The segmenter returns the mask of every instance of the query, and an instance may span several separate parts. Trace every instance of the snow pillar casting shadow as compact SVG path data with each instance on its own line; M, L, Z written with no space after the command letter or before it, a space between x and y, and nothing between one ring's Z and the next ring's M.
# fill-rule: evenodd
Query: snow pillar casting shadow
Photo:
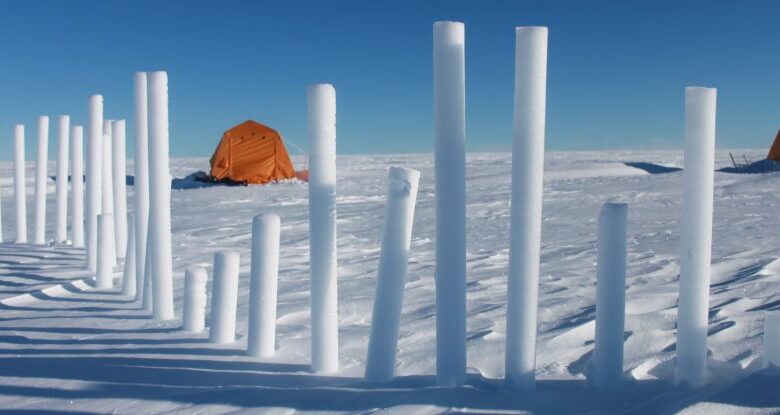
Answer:
M18 123L14 128L14 192L16 216L16 237L15 242L19 244L27 243L27 221L26 204L25 149L24 126Z
M466 251L465 218L465 28L462 22L436 22L433 27L433 77L435 129L434 134L435 147L436 237L435 268L436 294L436 366L438 384L444 386L456 386L465 382L466 368Z
M100 190L102 178L101 173L101 162L103 134L103 99L101 95L92 95L89 100L89 116L87 128L87 161L86 184L86 255L87 269L93 274L97 269L97 216L100 212L101 206L101 197Z
M101 289L108 289L113 288L113 267L111 255L113 251L114 238L110 231L113 224L113 219L112 214L104 214L98 215L98 238L97 242L98 246L96 288Z
M56 211L55 234L55 242L59 243L63 243L67 241L68 193L68 165L70 118L68 115L61 115L58 120L58 153L57 164L56 187Z
M136 297L137 287L136 283L137 279L136 257L135 236L134 219L133 214L128 214L127 221L126 223L129 223L129 235L125 249L126 249L124 267L122 287L122 295Z
M516 389L533 389L535 385L535 370L539 276L544 158L547 52L548 31L546 27L517 27L516 32L514 123L514 137L512 157L512 187L509 268L508 272L505 380L507 386Z
M111 139L114 121L110 120L105 120L104 124L102 148L102 164L101 168L102 178L101 186L102 188L101 213L106 214L114 214L113 172L112 161L112 143ZM116 244L113 242L111 254L113 266L117 265ZM115 230L113 222L109 231L113 239L115 239Z
M203 267L192 266L185 269L185 293L182 330L193 333L199 333L203 331L205 327L205 310L207 301L206 286L208 276L206 271Z
M71 228L73 246L77 248L83 248L85 243L84 238L84 199L83 154L83 126L73 126L71 133L71 156L72 160L71 167Z
M769 367L780 368L780 311L776 310L767 312L764 317L764 337L763 341L764 349L764 358L763 362L765 367Z
M336 218L336 96L334 87L329 84L316 84L308 87L308 119L310 156L309 167L309 215L311 279L311 323L312 332L311 341L312 369L316 372L333 372L338 370L338 322Z
M49 131L49 116L40 116L38 126L38 142L34 196L35 216L34 239L34 244L39 245L46 245L46 240L45 234L46 226L46 204L47 182L48 149Z
M171 177L169 167L169 130L168 107L168 79L166 71L150 72L149 89L149 150L150 196L149 226L148 237L151 241L152 271L153 313L156 320L172 320L174 316L171 233Z
M137 72L134 77L135 136L134 181L134 191L136 242L136 259L137 279L136 284L137 290L137 299L144 303L145 287L144 277L146 267L148 222L149 214L149 189L148 166L148 134L147 111L147 74L143 72Z
M269 357L275 353L275 333L280 239L280 217L275 214L263 214L253 217L252 234L250 296L250 307L247 350L249 355L257 357Z
M368 381L379 382L390 381L394 376L395 361L402 309L403 297L418 185L420 176L420 171L398 167L391 167L388 176L388 185L384 227L379 264L377 274L377 282L371 324L371 332L366 362L365 377Z
M678 310L678 321L676 373L676 381L679 386L700 387L706 383L707 336L711 263L715 129L716 125L716 88L687 87L685 93L684 185L681 229L680 294Z
M117 260L125 259L128 234L126 184L126 151L125 147L126 135L126 125L125 120L119 120L114 123L112 133L112 166L114 221L115 243Z
M212 301L211 315L210 342L218 344L227 344L235 341L236 314L237 304L239 269L239 255L236 251L217 252L214 258L214 267Z
M627 204L607 202L601 209L598 225L597 260L597 292L594 352L588 366L588 380L597 388L611 390L620 388L622 382L623 368L625 313L625 294L627 235Z

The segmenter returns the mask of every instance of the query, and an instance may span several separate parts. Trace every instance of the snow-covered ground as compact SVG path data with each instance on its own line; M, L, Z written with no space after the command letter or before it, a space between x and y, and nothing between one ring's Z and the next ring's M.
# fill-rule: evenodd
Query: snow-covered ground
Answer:
M780 173L748 175L716 173L712 290L710 320L710 385L701 391L679 391L672 386L673 373L682 174L678 172L652 174L683 163L680 151L553 152L547 155L542 243L537 391L520 393L502 390L511 156L507 154L468 154L468 385L453 389L435 387L434 225L434 189L432 155L340 156L338 185L340 373L325 376L309 373L309 302L307 185L295 182L249 187L215 187L174 191L172 197L176 307L180 316L184 267L196 264L211 267L214 252L234 249L242 254L237 344L226 346L211 346L206 334L194 336L178 331L179 322L160 324L144 317L135 304L115 292L97 293L84 283L82 250L0 244L0 409L39 412L191 413L329 411L367 413L385 407L396 413L484 412L576 413L610 411L719 413L724 412L775 413L780 411L780 376L759 370L762 352L762 311L780 308L780 198ZM422 170L402 318L396 381L375 386L362 381L369 332L388 166L399 165ZM601 204L614 196L629 202L629 228L625 359L626 385L621 393L599 394L585 386L583 371L593 347L594 327L596 218ZM276 212L283 218L276 357L259 362L245 356L251 217L262 212ZM15 236L10 163L0 164L4 240ZM196 170L207 170L207 159L174 159L173 174L180 178ZM48 218L54 218L54 181L49 183ZM718 152L717 168L731 165L727 152ZM623 162L647 162L646 170L628 166ZM760 159L764 152L748 152L748 159ZM26 177L34 177L31 163Z

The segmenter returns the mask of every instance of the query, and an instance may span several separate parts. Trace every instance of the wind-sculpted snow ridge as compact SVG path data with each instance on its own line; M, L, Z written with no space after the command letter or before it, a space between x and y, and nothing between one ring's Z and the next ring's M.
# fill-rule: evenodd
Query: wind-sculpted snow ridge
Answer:
M510 392L503 385L511 155L471 153L467 158L467 294L468 374L465 386L454 388L435 387L435 317L433 267L434 216L433 155L338 156L338 254L340 371L321 376L310 372L308 196L306 184L215 188L172 192L173 275L176 315L181 318L185 267L206 266L210 275L216 251L231 250L241 254L236 344L215 345L208 342L208 330L194 335L180 330L180 321L156 322L117 291L99 293L83 282L83 249L0 244L0 370L0 408L9 411L115 413L341 412L367 413L388 407L391 413L513 413L525 411L548 414L617 411L628 413L777 413L780 409L780 376L761 370L764 311L780 309L779 208L773 189L780 187L780 176L715 173L712 286L709 319L709 385L701 390L681 390L673 387L682 174L639 174L622 162L639 160L664 165L682 165L682 152L613 152L547 153L542 233L537 384L533 392ZM396 379L384 385L363 382L387 188L387 169L394 164L421 170L396 358ZM594 347L597 218L601 204L616 195L629 204L627 255L624 386L620 393L602 394L586 386L584 371ZM281 218L276 355L261 360L246 355L251 228L252 217L260 213L277 213ZM176 178L209 167L206 159L171 160L171 172ZM14 229L12 188L7 184L1 188L6 231ZM716 169L730 164L727 151L716 154ZM47 209L54 213L54 182L50 182ZM10 177L12 164L0 162L0 177ZM28 188L32 190L34 164L28 164ZM114 282L118 284L122 273L117 269Z

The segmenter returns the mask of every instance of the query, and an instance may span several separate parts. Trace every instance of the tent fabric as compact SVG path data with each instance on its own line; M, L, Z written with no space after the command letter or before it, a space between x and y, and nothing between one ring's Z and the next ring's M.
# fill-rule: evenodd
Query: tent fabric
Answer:
M779 130L774 141L773 145L772 145L768 154L767 159L773 160L776 161L780 161L780 130Z
M282 139L278 132L262 124L249 120L226 131L223 135L215 151L210 160L212 180L229 180L254 184L263 184L274 181L293 178L297 176Z

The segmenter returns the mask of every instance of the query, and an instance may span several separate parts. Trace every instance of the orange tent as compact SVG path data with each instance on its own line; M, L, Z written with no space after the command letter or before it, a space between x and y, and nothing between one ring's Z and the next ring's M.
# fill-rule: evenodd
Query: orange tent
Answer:
M296 177L296 173L282 139L278 132L262 124L249 120L226 131L223 135L213 155L210 160L212 180L227 180L252 184L263 184L274 181Z
M767 158L768 159L776 161L780 161L780 132L779 130L772 146L771 147L769 152Z

